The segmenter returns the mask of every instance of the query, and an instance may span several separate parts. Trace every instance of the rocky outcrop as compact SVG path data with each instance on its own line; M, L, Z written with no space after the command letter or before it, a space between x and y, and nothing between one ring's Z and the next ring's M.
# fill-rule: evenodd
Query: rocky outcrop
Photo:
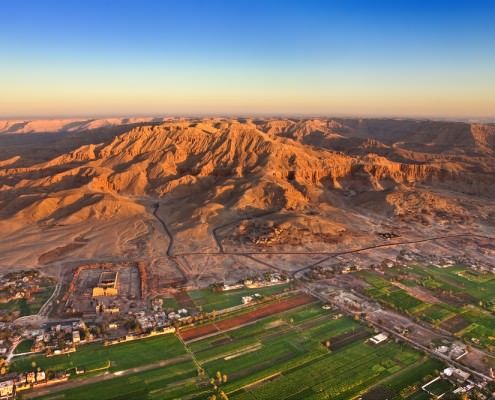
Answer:
M44 162L27 167L14 168L16 157L0 161L0 218L24 217L28 222L63 218L68 221L76 221L80 218L110 218L114 215L140 212L140 207L132 205L131 196L140 196L181 198L203 192L206 203L214 200L227 206L242 209L251 205L263 209L303 209L325 191L362 193L407 188L411 190L417 185L480 196L494 197L495 165L493 154L495 133L495 126L422 121L380 120L234 120L209 119L197 121L179 120L134 127L106 142L86 144ZM417 154L434 154L438 150L438 157L421 157ZM346 151L345 141L357 146ZM216 196L219 187L230 187ZM26 198L12 206L12 200ZM339 150L332 149L332 144L337 142Z

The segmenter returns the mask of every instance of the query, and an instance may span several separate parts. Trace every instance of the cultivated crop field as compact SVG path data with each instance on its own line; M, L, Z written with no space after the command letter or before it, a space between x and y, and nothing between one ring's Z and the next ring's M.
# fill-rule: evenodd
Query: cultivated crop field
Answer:
M423 305L422 301L410 295L404 290L397 287L392 284L384 278L375 273L368 271L360 271L357 275L363 278L371 287L366 290L366 294L377 301L396 310L404 312L412 313Z
M260 294L262 296L269 296L283 292L289 288L289 284L281 284L279 285L253 289L239 289L228 291L223 291L217 292L210 289L201 289L188 292L189 295L193 300L197 308L209 313L214 310L221 310L232 307L237 306L242 304L242 297L256 294Z
M419 360L388 378L384 379L381 383L370 390L363 396L363 400L382 400L387 397L382 394L387 393L388 398L399 399L404 398L414 400L424 399L428 400L430 396L420 388L423 384L437 376L444 366L440 361L427 358L425 355Z
M205 312L219 311L242 305L242 297L258 294L264 297L276 295L284 292L290 290L290 283L251 289L247 288L237 289L226 291L216 291L210 288L201 289L178 293L173 297L162 297L163 309L167 311L175 311L181 308L191 309L192 308Z
M173 365L154 369L149 371L136 373L129 376L117 376L111 379L96 383L85 385L83 389L79 388L69 389L59 393L38 397L38 399L49 400L86 400L90 399L109 400L143 400L147 399L152 400L156 399L165 400L181 398L183 396L202 393L197 384L197 372L192 361L186 361ZM207 394L203 395L206 399Z
M421 366L429 360L411 348L390 342L377 346L368 344L366 340L372 333L357 322L334 311L323 310L320 303L303 306L297 309L277 314L251 325L193 342L188 345L207 374L211 376L220 371L228 376L228 383L223 387L231 399L242 400L327 398L338 399L347 399L367 391L369 387L387 378L394 377L398 379L393 386L394 393L398 393L406 387L420 382L422 378L432 372L434 367L413 375L413 368ZM398 373L409 367L408 375L403 376ZM343 343L332 350L332 341ZM326 341L330 343L330 352L325 345Z
M48 357L41 355L36 355L16 358L11 366L11 371L27 371L34 370L38 367L46 371L70 371L76 368L83 370L87 373L104 370L115 371L131 368L176 357L186 353L181 343L175 335L167 334L145 339L132 341L109 346L104 346L100 343L89 344L80 346L76 352Z
M431 324L447 330L471 343L495 352L495 317L493 313L495 301L495 274L488 272L479 272L465 266L456 266L441 268L435 266L419 265L407 266L409 267L394 268L382 275L371 271L361 271L355 274L368 283L370 287L366 289L366 294L384 305L409 315L418 317ZM422 294L428 293L434 301L425 301L415 297L391 283L395 280L407 282L407 286L411 293L416 287Z
M107 347L96 345L81 346L76 353L48 358L39 356L21 358L14 364L18 369L28 368L34 360L40 368L56 370L107 364L107 368L89 375L90 379L99 377L104 379L80 386L80 379L68 381L77 385L40 398L46 400L78 399L120 400L149 399L174 399L205 400L212 392L209 380L220 372L225 378L220 387L232 400L291 400L328 398L345 400L361 395L373 396L377 393L390 393L399 399L405 399L412 395L420 396L421 381L434 375L436 370L442 368L442 364L432 360L408 346L390 341L375 346L367 340L374 332L360 323L334 310L324 310L321 303L306 295L299 294L269 305L285 304L273 312L260 314L248 324L229 325L231 329L214 331L183 344L177 336L169 334ZM259 308L243 313L250 315ZM242 313L231 318L244 317ZM229 318L214 323L219 324Z
M182 338L187 341L196 339L209 334L213 334L217 332L233 329L242 325L245 324L251 323L261 318L285 311L302 305L310 303L316 300L307 294L298 294L277 300L268 304L265 304L245 312L226 318L222 319L217 322L196 327L183 329L179 333Z

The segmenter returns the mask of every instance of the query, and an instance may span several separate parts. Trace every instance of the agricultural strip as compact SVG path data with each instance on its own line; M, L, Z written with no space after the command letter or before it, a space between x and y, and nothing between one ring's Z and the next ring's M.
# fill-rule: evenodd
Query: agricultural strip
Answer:
M221 320L217 322L201 326L180 330L179 333L183 340L187 341L200 338L200 337L234 328L257 320L278 313L306 304L316 301L313 297L305 294L300 294L295 296L262 306L249 312Z
M35 355L16 358L12 364L11 371L27 371L34 370L38 367L46 371L70 371L76 368L88 372L106 367L111 371L123 370L186 354L181 342L175 335L167 334L144 339L131 341L110 346L105 346L100 343L89 344L80 346L76 352L48 357L41 355Z

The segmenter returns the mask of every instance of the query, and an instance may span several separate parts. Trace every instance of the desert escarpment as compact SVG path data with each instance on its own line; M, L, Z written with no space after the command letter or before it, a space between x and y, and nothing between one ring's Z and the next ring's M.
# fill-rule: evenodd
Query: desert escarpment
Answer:
M228 224L243 226L243 218L272 213L275 220L268 225L282 226L284 232L305 231L302 221L311 221L302 215L318 216L319 235L332 244L369 234L369 218L425 225L467 223L493 224L495 187L495 129L493 125L404 120L321 119L310 120L276 119L213 119L183 120L73 121L48 124L54 133L36 132L36 123L2 123L0 137L0 226L4 238L0 256L0 265L36 265L40 256L54 249L68 248L68 257L91 259L126 254L142 257L164 257L167 237L153 213L158 204L180 251L215 248L214 228ZM16 245L30 247L30 253L20 256ZM27 138L23 147L22 136Z

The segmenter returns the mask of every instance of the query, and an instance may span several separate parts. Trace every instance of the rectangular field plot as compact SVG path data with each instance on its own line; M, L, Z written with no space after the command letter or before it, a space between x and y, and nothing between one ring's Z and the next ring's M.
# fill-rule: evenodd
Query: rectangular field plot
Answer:
M404 312L413 312L417 309L421 309L424 304L422 301L410 295L404 290L394 287L378 289L371 289L367 291L368 295L379 302L391 308Z
M396 373L402 368L412 364L422 356L412 350L393 343L388 343L382 346L372 346L362 341L357 341L350 345L293 368L281 372L277 378L258 385L249 386L234 393L230 398L237 400L250 399L248 400L279 399L326 398L345 400L352 398L364 392L372 385L379 381ZM407 357L396 357L403 352L409 353ZM408 360L406 365L403 360Z
M219 321L196 327L188 328L179 331L179 335L186 341L195 340L207 335L212 335L224 331L235 329L243 325L252 323L260 319L298 307L314 302L314 298L305 294L299 294L297 295L281 299L271 303L262 305L251 310L234 316L219 320Z
M236 306L242 305L242 297L256 294L260 294L262 296L269 296L280 293L288 289L289 284L283 284L274 286L252 289L239 289L228 291L215 292L210 289L201 289L188 292L189 295L193 300L197 308L201 308L204 312L210 312L214 310L221 310Z
M389 398L409 398L412 396L429 398L429 395L422 391L421 387L424 381L433 379L444 367L443 363L437 360L429 359L425 357L410 365L389 378L385 379L378 387L386 389L389 394ZM372 396L371 390L370 393L363 396L363 400L374 400L383 399L383 397Z
M433 396L441 396L446 393L450 391L454 388L452 384L448 381L443 379L438 379L425 387L425 391L426 391Z
M491 313L473 306L466 306L460 316L470 323L470 325L466 327L461 331L462 337L463 337L473 343L493 350L493 346L495 346L495 316Z
M409 311L414 309L423 304L422 301L415 298L410 295L401 289L397 289L399 290L390 291L383 296L377 298L378 300L386 303L401 311Z
M323 344L329 348L330 350L335 351L341 348L346 346L355 341L369 337L369 333L366 329L359 327L361 328L354 329L353 332L348 332L330 337L330 338L323 341Z
M242 387L254 385L258 382L270 381L275 376L296 370L328 356L329 352L322 343L323 339L347 333L351 338L348 342L349 347L358 341L364 342L364 337L370 337L369 331L364 335L357 335L352 339L355 332L367 331L356 322L346 317L337 318L334 312L321 309L321 304L311 304L301 308L284 312L250 325L209 338L194 342L189 345L198 360L209 376L215 375L216 371L220 371L228 376L228 383L224 389L231 393L242 394L238 392Z
M19 317L37 314L41 308L50 297L55 289L55 286L51 280L46 280L46 285L41 287L39 291L35 293L33 293L31 299L24 299L26 298L12 300L8 302L4 303L0 303L0 310L5 313L12 313Z
M286 321L293 323L300 323L306 320L310 320L320 316L325 316L329 315L329 310L322 309L322 305L319 303L313 305L304 307L304 308L286 312L281 317Z
M386 288L391 286L390 282L385 279L377 274L370 271L361 271L355 274L361 277L369 284L375 288L378 289Z
M37 398L45 400L86 400L90 399L107 400L152 400L156 399L165 400L181 398L185 396L198 395L203 392L206 399L205 389L200 389L197 384L197 371L192 361L177 363L177 364L137 373L127 376L116 376L110 379L95 383L91 383L78 388L69 389Z
M38 368L48 371L68 371L76 368L88 372L105 370L116 371L145 365L186 354L181 342L175 335L167 334L154 337L108 346L98 343L80 346L76 352L49 357L41 355L22 357L15 359L11 366L11 371L29 371Z
M427 322L432 324L437 325L450 318L456 315L450 310L447 306L439 304L433 304L424 309L419 312L417 312L414 314Z
M425 303L417 298L410 295L406 291L395 286L384 278L373 272L369 271L361 271L356 274L366 281L371 287L366 290L367 295L381 303L394 309L405 312L412 312L425 306Z

